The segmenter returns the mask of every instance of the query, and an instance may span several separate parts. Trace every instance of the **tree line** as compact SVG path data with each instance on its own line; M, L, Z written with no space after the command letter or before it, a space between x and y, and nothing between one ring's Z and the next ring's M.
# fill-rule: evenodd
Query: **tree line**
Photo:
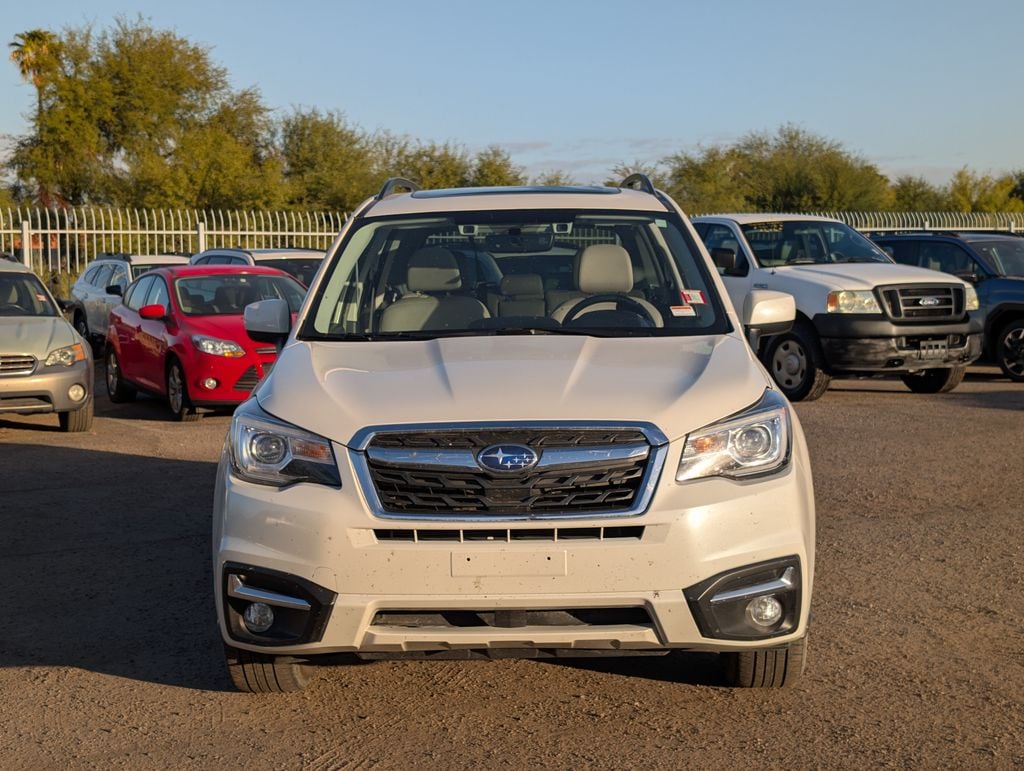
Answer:
M459 143L427 141L386 131L368 131L350 122L341 111L296 107L279 114L264 104L257 88L233 89L226 70L213 61L209 49L140 19L121 19L106 29L70 26L58 32L36 29L17 34L9 45L11 60L36 93L27 135L16 138L4 161L9 181L0 191L0 205L37 204L48 208L89 204L147 208L350 210L392 176L406 176L426 188L523 184L573 184L572 174L555 169L531 180L505 149L496 145L474 152ZM752 131L735 141L679 152L653 164L623 163L609 170L608 184L618 184L626 173L645 172L688 211L805 211L828 210L967 211L1024 211L1024 170L1000 175L979 174L963 167L944 185L934 185L919 176L886 177L876 165L833 141L791 124L770 132Z

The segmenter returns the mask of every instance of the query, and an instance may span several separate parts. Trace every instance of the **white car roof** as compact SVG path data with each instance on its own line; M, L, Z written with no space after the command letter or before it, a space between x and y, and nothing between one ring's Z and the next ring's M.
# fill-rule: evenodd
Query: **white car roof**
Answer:
M163 254L147 255L133 255L129 256L128 261L133 264L143 263L148 264L184 264L188 262L188 257L180 255L167 255Z
M326 255L324 251L308 249L288 248L286 249L253 249L243 250L251 255L255 261L274 259L299 259L322 258Z
M0 258L0 272L13 272L32 273L33 271L22 263L6 259L7 258Z
M833 218L814 215L777 213L721 213L696 216L692 218L692 222L706 222L728 220L741 225L755 223L792 221L807 221L842 222Z
M389 196L375 203L365 212L365 216L370 217L442 212L535 209L583 209L666 212L668 208L655 196L634 190L608 187L525 187L459 188L435 190L425 190Z

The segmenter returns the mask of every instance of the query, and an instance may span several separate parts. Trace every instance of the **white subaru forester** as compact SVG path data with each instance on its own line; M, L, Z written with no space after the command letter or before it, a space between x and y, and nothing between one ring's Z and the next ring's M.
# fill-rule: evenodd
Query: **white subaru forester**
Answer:
M734 311L717 272L683 212L645 178L635 174L620 187L494 188L419 191L405 180L393 180L356 210L329 251L294 325L284 301L264 300L245 309L250 336L283 345L275 370L236 412L219 469L213 528L215 592L229 670L237 687L253 692L301 689L318 655L346 653L362 658L644 655L680 650L721 652L726 682L738 686L784 686L803 672L814 562L814 499L807 452L798 419L754 354L748 339L787 330L796 313L790 295L756 290Z

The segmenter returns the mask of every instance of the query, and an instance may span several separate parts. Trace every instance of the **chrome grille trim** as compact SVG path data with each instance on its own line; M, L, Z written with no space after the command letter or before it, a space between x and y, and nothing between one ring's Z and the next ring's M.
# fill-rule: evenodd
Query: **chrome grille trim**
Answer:
M35 370L38 362L35 356L28 354L6 354L0 356L0 376L8 376L27 375L32 374Z
M959 319L964 315L965 295L963 287L951 284L922 284L920 285L899 285L879 287L878 291L881 296L886 313L894 320L927 322Z
M635 517L646 512L662 472L668 449L668 438L652 424L604 421L587 423L529 422L474 423L416 424L370 427L357 432L350 444L349 455L364 496L373 516L386 520L450 522L499 522L553 520L564 521ZM629 454L641 452L635 443L598 448L605 453L626 449L626 460L646 458L646 464L630 506L621 509L560 512L556 510L468 512L449 511L415 512L390 511L385 508L378 493L370 467L369 445L377 435L384 434L483 431L587 431L603 430L639 431L650 443L643 447L645 454ZM565 459L564 451L587 453L594 448L575 447L565 448L549 448L543 453L555 453L555 459ZM445 462L464 461L464 456L450 456L446 450L439 458ZM422 455L437 457L437 450L429 449ZM597 464L609 458L591 458ZM397 448L375 448L390 451ZM437 465L429 469L438 472Z
M369 447L365 453L371 460L402 467L462 470L479 470L475 453L470 450L409 450L394 448ZM612 447L557 448L542 450L535 469L552 469L589 463L646 458L651 450L649 445L632 444Z

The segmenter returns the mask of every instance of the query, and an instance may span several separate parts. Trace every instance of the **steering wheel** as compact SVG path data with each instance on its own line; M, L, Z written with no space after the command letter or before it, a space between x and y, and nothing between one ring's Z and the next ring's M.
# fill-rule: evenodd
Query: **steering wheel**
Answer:
M612 302L617 310L627 310L635 313L645 319L649 320L652 327L658 327L657 321L646 306L637 300L626 295L611 293L593 295L583 299L576 303L567 311L562 320L562 324L566 325L580 316L585 309L598 304Z

